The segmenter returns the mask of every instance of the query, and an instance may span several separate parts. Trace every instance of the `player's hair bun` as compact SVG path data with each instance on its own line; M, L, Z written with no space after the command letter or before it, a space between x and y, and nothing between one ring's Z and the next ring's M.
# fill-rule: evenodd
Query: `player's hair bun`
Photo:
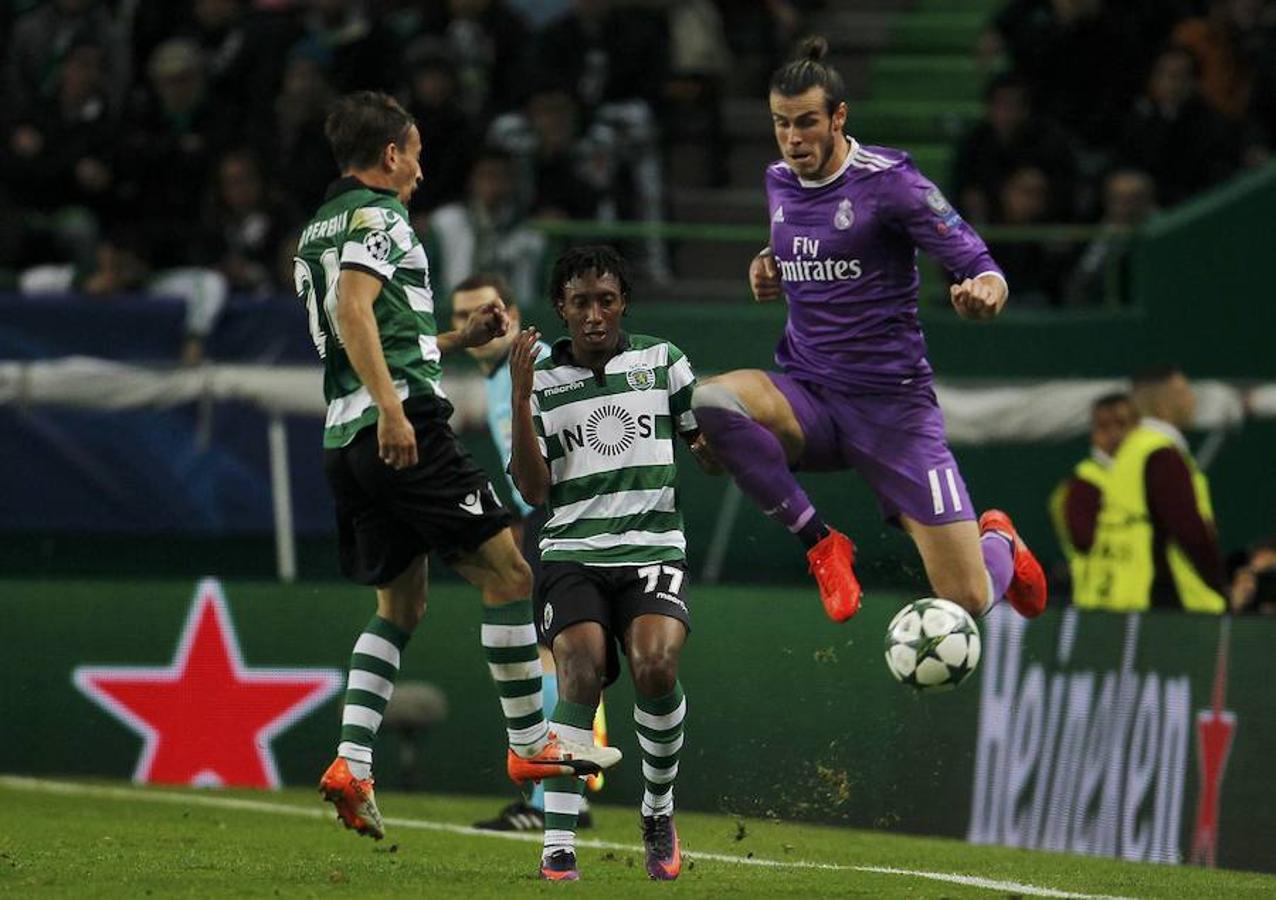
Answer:
M820 62L827 56L829 48L827 39L818 35L813 35L805 38L799 42L795 59L801 61Z

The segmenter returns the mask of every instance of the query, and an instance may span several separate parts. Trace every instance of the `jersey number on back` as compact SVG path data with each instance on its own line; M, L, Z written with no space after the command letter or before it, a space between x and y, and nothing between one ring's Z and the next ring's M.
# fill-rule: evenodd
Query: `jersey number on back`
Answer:
M320 311L315 284L315 275L309 263L298 257L294 259L294 284L297 297L306 307L312 340L321 359L326 357L326 345L329 331L334 335L339 345L343 344L337 324L337 284L340 272L338 250L330 247L321 254L320 260L325 288L322 309Z

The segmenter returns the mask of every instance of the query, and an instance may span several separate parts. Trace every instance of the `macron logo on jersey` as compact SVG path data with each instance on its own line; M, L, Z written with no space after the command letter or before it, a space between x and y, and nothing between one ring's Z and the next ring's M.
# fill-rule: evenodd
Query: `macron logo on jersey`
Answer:
M787 282L810 281L828 282L859 279L864 272L860 259L838 259L827 257L819 258L821 239L798 235L793 238L792 247L792 255L796 258L789 260L777 258L782 280Z

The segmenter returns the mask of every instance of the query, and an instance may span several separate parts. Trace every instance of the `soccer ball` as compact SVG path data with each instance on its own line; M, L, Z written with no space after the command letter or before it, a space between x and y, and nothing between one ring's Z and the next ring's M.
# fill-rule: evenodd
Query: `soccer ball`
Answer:
M896 679L921 691L951 691L966 679L976 668L981 655L981 638L974 620L963 608L949 600L924 597L902 608L888 625L885 643L885 657L888 668Z

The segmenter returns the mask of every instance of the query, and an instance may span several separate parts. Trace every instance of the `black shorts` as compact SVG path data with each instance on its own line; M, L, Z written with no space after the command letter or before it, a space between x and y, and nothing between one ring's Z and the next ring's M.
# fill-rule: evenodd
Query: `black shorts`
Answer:
M669 563L634 566L592 566L571 562L544 562L535 592L536 620L541 643L550 648L557 634L569 626L585 621L599 622L609 634L605 683L610 686L619 674L619 655L623 650L623 637L631 622L642 614L658 614L677 619L690 631L690 621L686 598L688 586L685 563Z
M493 492L487 475L473 460L448 426L451 405L431 397L418 397L405 402L405 410L416 432L419 462L411 468L396 471L379 458L376 426L364 427L346 447L325 450L325 471L335 499L342 573L359 584L385 585L398 576L418 557L435 549L450 561L473 551L510 524L511 518Z

